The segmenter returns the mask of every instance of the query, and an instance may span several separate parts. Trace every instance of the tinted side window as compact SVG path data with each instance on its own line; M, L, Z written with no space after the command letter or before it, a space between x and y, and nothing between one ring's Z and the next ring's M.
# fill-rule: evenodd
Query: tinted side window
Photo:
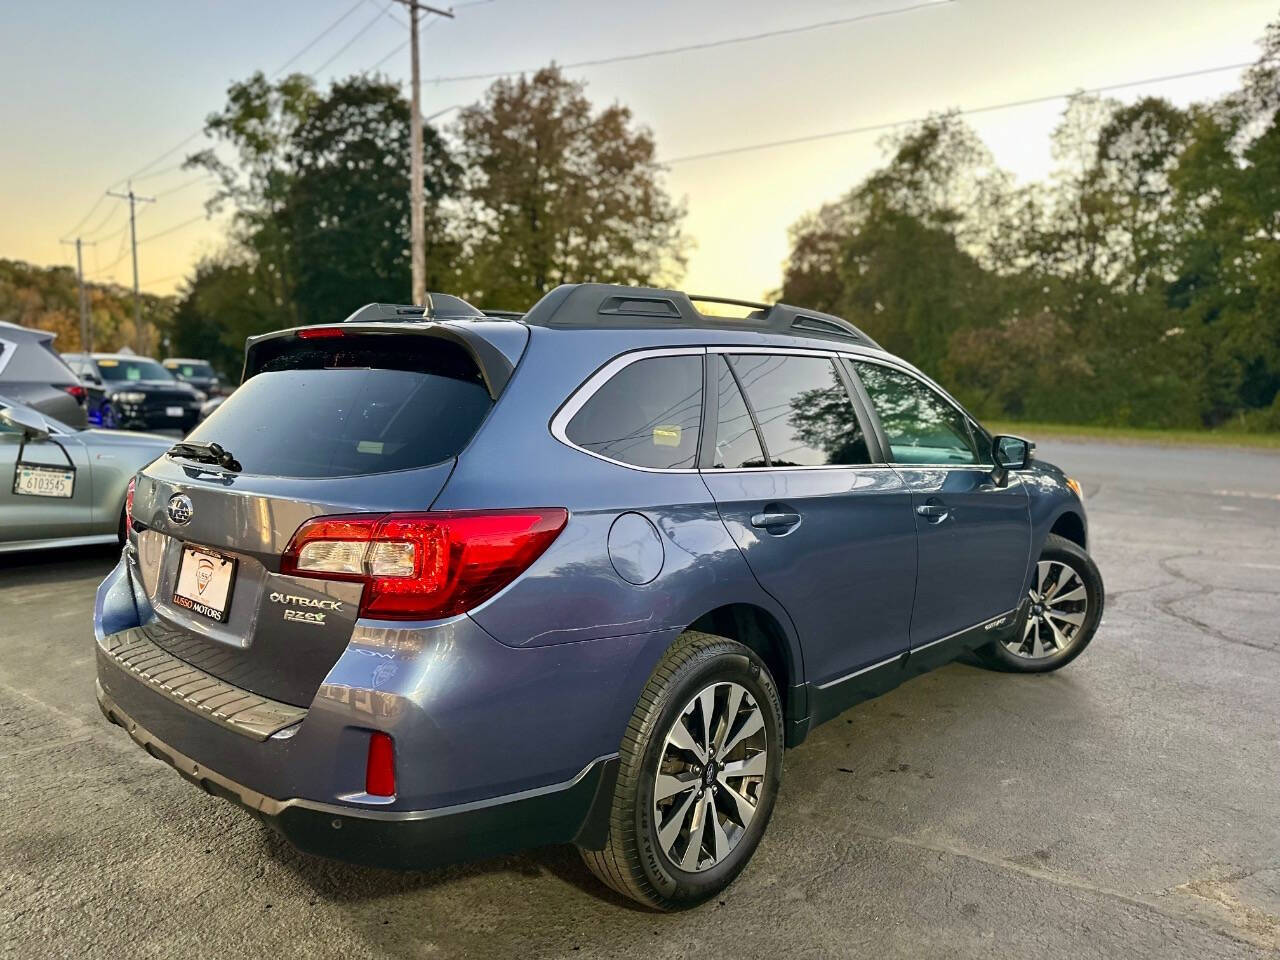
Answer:
M774 466L848 465L869 463L870 459L864 436L844 386L831 361L826 358L791 355L744 355L733 355L732 362L759 423L770 464Z
M854 365L878 414L891 450L891 461L904 464L973 464L979 460L965 416L938 393L918 379L902 371L876 364L855 361Z
M641 359L626 366L595 392L569 423L565 434L571 442L601 456L636 466L659 469L692 468L696 465L702 402L703 359L700 354Z
M750 467L762 467L767 465L758 435L739 388L724 355L712 355L718 391L718 414L713 467L731 469Z

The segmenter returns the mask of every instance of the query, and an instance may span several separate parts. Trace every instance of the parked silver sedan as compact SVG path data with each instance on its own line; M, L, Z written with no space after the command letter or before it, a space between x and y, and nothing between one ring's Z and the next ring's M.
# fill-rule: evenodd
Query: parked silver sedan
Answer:
M142 433L73 428L31 408L0 396L0 553L43 548L109 543L123 538L125 501L129 481L139 469L164 454L174 441L170 438Z

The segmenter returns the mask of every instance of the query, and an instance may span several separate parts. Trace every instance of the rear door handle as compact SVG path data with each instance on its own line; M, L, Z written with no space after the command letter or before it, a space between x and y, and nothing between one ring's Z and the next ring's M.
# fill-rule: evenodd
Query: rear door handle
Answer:
M790 512L763 512L752 516L750 521L752 526L758 528L763 528L772 533L793 528L800 523L801 517L798 513Z
M941 503L926 503L916 507L917 514L925 518L931 523L939 523L946 519L949 515L949 509Z

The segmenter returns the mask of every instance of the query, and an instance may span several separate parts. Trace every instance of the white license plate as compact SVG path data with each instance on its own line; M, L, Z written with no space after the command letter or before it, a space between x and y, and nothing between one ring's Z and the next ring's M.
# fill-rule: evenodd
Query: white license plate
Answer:
M170 406L166 408L166 415L169 417L180 417L184 415L184 409L180 406Z
M173 603L215 621L225 622L237 561L206 549L184 544L180 563L177 583L172 598Z
M18 495L57 498L72 498L74 490L75 471L71 469L22 464L18 464L15 473L13 492Z

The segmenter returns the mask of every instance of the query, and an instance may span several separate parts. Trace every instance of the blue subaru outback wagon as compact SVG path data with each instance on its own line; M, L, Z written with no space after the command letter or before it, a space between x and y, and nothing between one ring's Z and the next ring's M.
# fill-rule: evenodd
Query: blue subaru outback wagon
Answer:
M550 843L577 843L592 871L621 893L662 909L695 904L723 889L743 868L764 834L782 778L784 746L799 744L816 724L970 650L995 669L1027 673L1061 668L1088 645L1102 614L1103 586L1088 549L1080 487L1015 436L991 436L933 381L840 318L789 306L714 301L665 290L586 284L558 287L522 316L487 316L456 298L437 294L424 309L371 304L343 322L271 333L248 341L243 384L208 420L135 478L123 558L99 589L95 614L99 701L106 716L191 781L254 812L307 852L371 864L415 868Z

